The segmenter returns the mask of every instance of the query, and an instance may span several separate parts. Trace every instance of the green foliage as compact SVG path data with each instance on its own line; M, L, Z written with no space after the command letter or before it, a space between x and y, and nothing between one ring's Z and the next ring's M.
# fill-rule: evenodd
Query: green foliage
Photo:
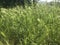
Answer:
M59 7L44 5L38 5L34 7L33 6L29 7L25 6L27 8L24 9L18 6L13 8L8 9L2 8L0 8L1 9L0 14L0 43L3 45L3 44L6 45L60 45L60 8Z

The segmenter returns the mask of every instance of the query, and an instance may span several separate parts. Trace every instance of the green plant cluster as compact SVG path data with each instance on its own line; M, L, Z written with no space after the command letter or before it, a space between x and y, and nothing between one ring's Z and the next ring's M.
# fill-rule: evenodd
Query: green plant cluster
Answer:
M25 6L27 8L24 9L18 6L13 8L8 9L2 8L0 8L1 12L0 10L0 45L60 45L60 8L55 6L42 5L38 5L34 7L33 6L29 7Z

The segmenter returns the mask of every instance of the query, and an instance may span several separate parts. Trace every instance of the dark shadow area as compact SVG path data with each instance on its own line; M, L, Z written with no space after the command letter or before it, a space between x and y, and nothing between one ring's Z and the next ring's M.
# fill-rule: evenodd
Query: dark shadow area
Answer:
M35 1L36 2L35 0L31 1L32 0L0 0L0 9L1 7L6 8L12 8L17 6L18 5L23 7L24 9L25 7L25 5L31 6L33 1L33 5Z
M25 2L25 0L0 0L0 7L7 8L11 8L16 6L17 5L22 6L24 8L25 7L25 3L27 3L30 5L31 4L30 0L28 0Z

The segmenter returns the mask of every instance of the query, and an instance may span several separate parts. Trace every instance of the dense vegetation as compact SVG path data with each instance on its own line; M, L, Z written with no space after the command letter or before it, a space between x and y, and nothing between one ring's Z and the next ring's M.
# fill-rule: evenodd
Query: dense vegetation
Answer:
M0 45L60 45L60 7L57 6L57 8L54 4L54 6L44 5L36 5L34 8L33 6L33 5L29 7L28 6L24 6L27 8L23 9L23 8L18 6L13 8L6 9L4 8L0 8Z

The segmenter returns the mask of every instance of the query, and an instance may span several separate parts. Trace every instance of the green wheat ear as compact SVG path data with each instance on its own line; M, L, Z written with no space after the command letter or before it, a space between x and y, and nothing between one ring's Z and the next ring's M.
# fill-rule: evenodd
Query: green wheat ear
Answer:
M6 38L6 34L5 36L4 32L1 32L1 35L5 38Z
M6 45L10 45L8 41L7 39L6 41L7 36L3 33L5 32L1 32L0 34L4 37L3 41L4 39L3 43L4 41ZM2 41L1 43L3 44Z

